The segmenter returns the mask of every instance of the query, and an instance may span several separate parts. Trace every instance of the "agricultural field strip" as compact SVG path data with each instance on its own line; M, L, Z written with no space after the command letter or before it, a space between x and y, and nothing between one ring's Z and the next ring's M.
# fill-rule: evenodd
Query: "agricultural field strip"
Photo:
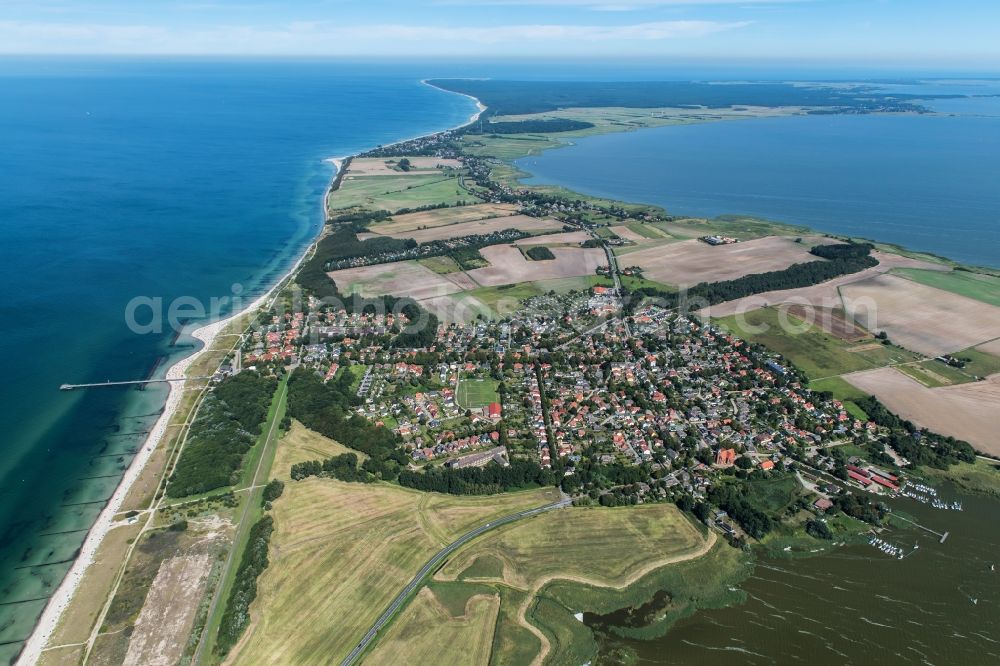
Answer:
M392 619L418 588L422 586L427 576L452 553L477 537L489 531L524 518L571 505L571 500L563 499L554 503L533 509L526 510L497 519L470 531L460 537L434 555L418 572L415 576L397 596L364 636L359 644L341 662L342 666L350 666L356 663L361 655L368 649L381 629Z

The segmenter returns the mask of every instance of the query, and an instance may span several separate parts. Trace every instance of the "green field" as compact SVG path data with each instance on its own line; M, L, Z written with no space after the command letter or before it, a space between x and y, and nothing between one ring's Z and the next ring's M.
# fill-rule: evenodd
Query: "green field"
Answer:
M953 465L947 470L940 470L929 467L924 467L923 471L930 476L931 482L944 479L951 481L969 490L1000 497L1000 462L980 458L974 463L959 462Z
M460 381L456 392L456 403L461 407L471 409L477 409L494 402L499 402L499 396L497 392L498 381L490 379L466 379Z
M959 384L972 381L972 377L968 375L960 369L948 365L940 361L934 360L929 360L923 362L898 366L897 369L922 384L930 388Z
M675 563L656 570L622 589L600 588L568 581L557 581L544 588L544 594L564 607L575 611L585 609L595 613L606 614L625 608L638 608L649 604L657 591L667 592L667 602L646 615L649 622L640 628L616 627L616 631L629 638L649 639L661 636L677 621L692 614L699 609L718 608L742 601L746 594L736 587L751 571L751 557L742 551L731 547L720 539L710 551L701 557Z
M655 281L633 276L621 276L621 282L624 288L631 290L636 290L644 288L650 288L668 292L676 292L676 287Z
M867 397L867 394L840 377L829 377L822 379L816 380L809 383L809 389L820 392L824 391L832 393L834 399L842 401L845 410L854 417L864 421L868 421L868 415L853 401L859 399Z
M919 283L1000 307L1000 277L985 274L962 271L941 271L905 268L896 268L892 273Z
M692 218L652 224L673 236L680 238L692 238L716 234L735 237L741 240L748 240L770 236L791 236L816 234L810 228L783 224L754 218L738 216L722 216L709 220Z
M439 174L425 175L395 176L370 176L347 178L343 180L339 189L331 192L327 206L332 210L360 207L383 209L394 211L404 208L413 208L442 203L453 205L463 202L478 203L478 199L459 185L459 176L443 176Z
M461 267L457 264L455 260L446 255L441 256L431 257L417 260L418 263L438 274L446 274L460 271Z
M748 501L757 509L770 514L779 514L790 506L803 494L803 490L797 479L791 475L785 475L753 480L746 484Z
M961 369L970 376L981 377L1000 372L1000 357L980 351L977 349L973 348L954 353L953 356L966 362L965 367Z
M667 238L668 234L658 226L653 224L647 224L631 222L625 224L626 228L635 233L649 239L660 239Z
M768 307L745 313L742 317L747 328L743 327L737 316L719 318L716 322L737 336L759 343L782 355L812 379L817 379L894 364L921 360L920 356L896 347L864 341L860 343L850 343L828 334L818 327L809 326L789 314L788 320L796 327L796 331L785 331L781 328L778 309ZM755 328L765 326L766 330L758 333Z

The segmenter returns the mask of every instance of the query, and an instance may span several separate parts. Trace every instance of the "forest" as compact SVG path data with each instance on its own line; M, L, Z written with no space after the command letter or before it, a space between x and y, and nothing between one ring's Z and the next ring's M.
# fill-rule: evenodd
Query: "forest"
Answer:
M257 578L268 566L268 550L270 538L273 531L273 520L270 515L266 515L251 527L247 544L235 576L232 588L220 623L216 651L221 655L225 655L235 645L250 622L249 607L257 595Z
M593 128L594 124L589 122L570 119L552 118L546 119L515 121L506 121L471 124L467 128L469 134L513 134L536 133L552 133L573 131Z
M488 109L486 115L513 115L537 113L567 108L622 107L630 108L697 107L719 108L740 105L772 107L783 106L815 106L845 108L857 112L869 110L924 110L916 102L918 96L880 92L868 86L810 86L776 82L760 82L729 85L716 83L672 81L595 82L579 81L518 81L487 79L436 79L428 82L435 87L472 96L480 100Z
M245 454L255 444L268 411L276 385L275 380L252 371L246 371L225 379L212 391L207 394L190 429L184 448L166 490L168 497L182 497L231 485L237 482Z

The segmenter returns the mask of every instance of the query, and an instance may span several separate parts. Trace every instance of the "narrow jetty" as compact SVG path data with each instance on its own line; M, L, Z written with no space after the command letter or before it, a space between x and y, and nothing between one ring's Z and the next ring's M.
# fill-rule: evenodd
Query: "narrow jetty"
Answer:
M189 380L206 380L212 378L209 376L196 376L198 377L167 378L136 380L110 381L91 383L70 384L66 383L60 385L59 390L66 391L85 388L105 387L131 385L141 385L153 383L183 382Z

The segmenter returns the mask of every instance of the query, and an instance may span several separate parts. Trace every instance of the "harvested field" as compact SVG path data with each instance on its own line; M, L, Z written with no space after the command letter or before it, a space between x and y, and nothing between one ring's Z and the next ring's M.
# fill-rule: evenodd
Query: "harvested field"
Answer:
M591 275L595 274L598 267L607 265L606 255L602 249L559 247L551 248L556 259L545 261L528 261L517 248L509 245L497 245L481 249L481 255L491 263L490 267L468 271L468 275L481 285L490 286L540 280Z
M487 665L490 661L493 633L500 606L500 594L471 596L461 614L456 617L446 609L431 590L425 587L419 591L414 599L388 629L369 656L368 661L373 664L433 664L443 666Z
M794 316L821 328L828 333L843 340L855 342L870 337L867 331L855 325L840 308L815 307L798 304L788 304L780 307Z
M275 531L271 540L270 565L258 581L259 594L251 609L252 623L243 641L235 648L230 661L237 664L336 664L354 647L385 607L435 551L475 526L528 507L542 506L558 495L553 488L494 496L464 497L418 492L386 484L359 484L312 478L286 484L283 496L274 503Z
M625 225L616 226L610 227L610 230L623 239L639 243L649 240L647 237L634 231Z
M378 233L395 238L407 239L411 238L419 243L423 243L434 240L440 240L478 234L487 234L508 229L518 229L527 233L539 233L556 231L562 228L562 224L553 220L542 219L521 215L506 216L490 218L422 229L385 233L385 225L378 225L372 228Z
M801 244L788 237L768 237L729 245L711 246L696 239L630 252L627 259L628 265L642 266L646 278L667 284L685 287L704 282L714 282L734 279L745 275L784 269L793 264L820 260L808 252L811 246L826 239L812 238L804 239Z
M556 233L522 239L514 244L520 246L541 245L556 245L563 244L578 245L592 238L586 231L574 231L572 232Z
M906 267L933 270L947 270L947 268L926 262L901 256L876 251L871 254L880 262L877 266L857 273L841 276L820 284L804 288L766 292L712 306L701 311L704 316L722 317L757 309L765 306L786 303L794 303L821 308L842 308L843 304L839 288L845 285L866 280L888 272L896 268Z
M439 274L414 261L408 261L337 270L328 274L343 294L358 293L364 296L376 296L389 294L402 297L409 297L420 300L441 296L476 287L463 273Z
M870 331L885 331L891 340L904 347L931 356L958 351L1000 337L1000 309L970 298L947 292L892 275L881 275L864 281L852 283L841 287L845 310Z
M493 317L495 313L486 303L469 293L457 293L451 295L441 296L420 301L420 305L430 312L436 315L442 323L460 323L474 321L479 314L489 319Z
M399 158L355 158L350 163L347 174L358 176L403 176L420 175L439 168L461 168L461 163L458 159L430 157L408 157L411 167L409 171L405 171L395 168Z
M390 221L376 224L372 226L379 234L390 235L401 232L460 223L495 217L511 216L517 214L517 207L510 204L483 203L473 205L452 207L416 212L393 216Z
M178 662L183 652L193 625L199 600L203 594L211 567L211 557L205 554L169 558L161 564L136 623L123 664L127 666L169 666Z
M983 381L937 388L929 388L893 368L884 368L876 370L850 374L843 377L858 388L877 397L886 407L900 416L933 431L967 441L980 451L994 455L1000 455L1000 441L996 437L996 415L1000 407L1000 375L992 375Z
M990 342L980 345L976 348L978 351L1000 357L1000 338L999 338Z
M1000 307L1000 278L992 275L963 271L921 270L917 269L899 268L893 274L933 287L978 300L988 304Z
M483 555L493 556L503 562L503 580L513 586L529 589L546 579L579 577L611 583L633 576L636 570L656 559L693 553L701 549L706 541L677 508L665 503L617 509L593 508L572 508L535 517L492 532L466 546L442 567L436 578L443 580L453 580Z

